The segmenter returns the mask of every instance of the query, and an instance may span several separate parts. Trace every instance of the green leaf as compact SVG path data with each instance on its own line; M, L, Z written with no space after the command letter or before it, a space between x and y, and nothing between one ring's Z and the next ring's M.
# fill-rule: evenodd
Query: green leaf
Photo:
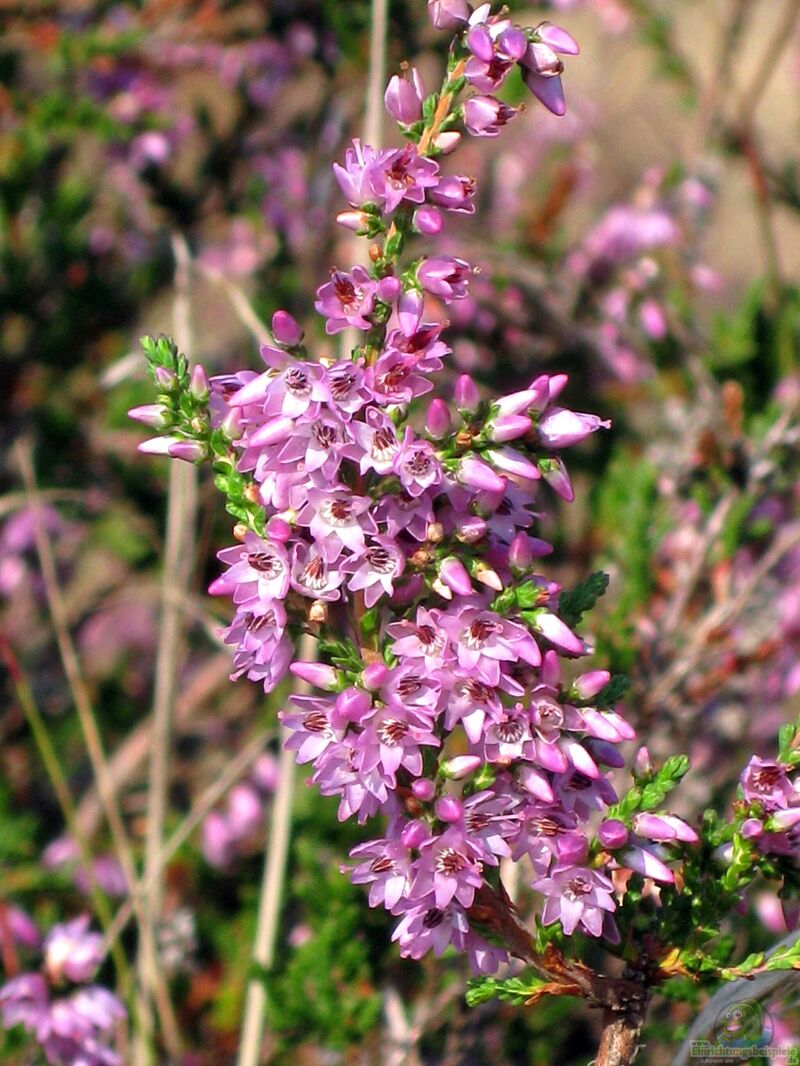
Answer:
M592 574L584 581L575 586L571 591L562 591L559 598L559 613L564 622L570 627L574 627L581 621L582 615L592 609L600 597L606 592L610 578L607 573L599 571Z
M467 1006L474 1007L495 998L518 1005L523 1005L526 1001L539 992L546 983L543 979L533 974L529 974L502 980L489 977L481 977L469 980L466 995Z

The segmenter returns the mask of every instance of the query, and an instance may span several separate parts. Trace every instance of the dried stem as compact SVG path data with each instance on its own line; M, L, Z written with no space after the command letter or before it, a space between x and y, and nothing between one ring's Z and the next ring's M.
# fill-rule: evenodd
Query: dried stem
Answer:
M58 581L52 547L43 521L35 478L30 443L17 442L14 449L32 516L37 554L61 660L73 699L106 819L110 830L116 856L122 869L138 922L143 949L156 958L155 945L139 892L134 857L118 804L114 782L109 770L103 744L80 667L78 656L69 631L66 609ZM178 1030L166 986L157 966L150 968L155 982L152 992L166 1043L178 1047ZM137 1018L139 1027L152 1028L145 1000L140 996L137 1003Z
M161 847L158 858L158 870L151 874L155 878L213 808L242 776L263 751L275 730L269 729L260 732L228 763L222 773L204 789L186 816ZM132 907L129 900L117 913L106 934L107 943L113 943L133 915ZM142 890L146 893L151 885L146 877L142 883Z
M148 886L143 892L146 917L153 939L162 917L163 891L162 867L159 861L168 802L173 715L181 658L182 614L176 593L186 593L193 567L195 518L197 503L197 471L190 463L173 462L170 467L167 512L165 553L162 579L161 616L155 672L146 827L143 883ZM177 343L183 351L191 348L190 321L190 253L184 237L174 235L172 245L176 264L174 314L174 330ZM139 955L138 966L143 986L153 989L159 964L157 955L145 949L144 943ZM173 1057L179 1053L180 1041L170 1039L170 1051Z

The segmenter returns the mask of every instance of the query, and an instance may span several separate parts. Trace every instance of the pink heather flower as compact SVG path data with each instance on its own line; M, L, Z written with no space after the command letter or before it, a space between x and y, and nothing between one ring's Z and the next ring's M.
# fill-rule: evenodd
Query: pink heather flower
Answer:
M361 861L353 868L342 867L343 872L348 871L354 884L366 884L370 886L368 899L370 907L381 905L391 911L403 896L407 896L409 885L409 872L411 868L411 859L408 847L396 840L390 838L371 841L357 846L351 850L350 857Z
M336 561L344 549L359 556L365 549L365 532L376 533L375 523L370 515L371 499L353 495L349 489L343 486L329 490L309 489L307 496L307 502L298 515L298 525L308 526L312 536L329 563Z
M289 588L289 557L283 545L260 537L252 532L247 532L242 544L220 551L217 557L229 567L225 573L213 581L209 589L210 594L231 596L237 604L258 600L264 602L283 599Z
M520 108L508 105L491 96L483 95L477 95L468 99L464 105L464 120L467 131L474 136L495 137L499 135L500 129L506 125L520 112Z
M394 591L394 582L402 574L405 564L405 556L392 538L384 536L375 536L371 541L361 558L349 560L343 565L343 571L352 574L347 586L352 592L364 590L365 604L368 609L374 606L383 595L391 596Z
M628 830L622 822L616 819L607 819L600 823L597 832L598 838L605 848L616 849L623 846L627 843L629 835Z
M768 810L788 807L795 794L795 790L788 778L785 766L776 762L753 756L741 775L741 784L745 800L749 802L759 802Z
M105 954L102 934L89 932L89 915L83 915L70 922L54 926L46 938L43 945L44 961L44 968L49 980L54 984L59 984L65 979L74 983L81 983L90 979L101 963Z
M421 78L416 68L411 68L410 81L406 76L394 75L390 80L384 96L385 106L390 115L403 125L409 125L422 118L422 103L427 94Z
M429 196L430 201L439 206L453 212L468 214L474 214L475 208L473 200L476 188L474 179L462 176L451 175L442 177L435 188L430 191Z
M401 446L394 459L393 470L397 474L406 493L413 498L419 496L428 489L437 487L441 482L443 474L442 468L434 450L429 442L416 438L411 427L406 427L405 435Z
M372 311L374 305L376 284L363 267L355 266L351 272L333 271L329 282L317 290L316 310L327 319L326 330L329 334L335 334L350 326L367 331L371 324L367 317Z
M447 302L467 297L469 279L472 269L466 261L453 257L444 256L425 259L417 269L417 280L425 290Z
M589 935L600 937L603 931L604 913L612 913L617 909L612 897L613 885L609 878L597 871L582 866L554 866L550 876L536 880L531 887L547 896L542 915L542 924L547 925L559 920L565 934L569 936L579 927Z
M381 203L385 212L392 213L404 199L412 203L422 204L425 199L426 190L436 187L439 181L439 167L436 162L420 155L414 145L408 145L403 148L382 153L369 167L368 176L373 199Z
M530 42L526 52L521 61L523 80L534 95L555 115L562 116L566 110L563 88L560 75L563 69L563 64L557 53L576 55L579 51L578 45L566 31L544 22L537 29L537 40Z

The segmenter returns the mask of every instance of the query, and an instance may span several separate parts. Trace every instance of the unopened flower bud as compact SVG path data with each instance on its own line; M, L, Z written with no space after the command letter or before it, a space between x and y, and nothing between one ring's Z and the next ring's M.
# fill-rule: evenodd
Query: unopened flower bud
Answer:
M401 843L405 846L411 848L418 848L430 835L427 825L422 821L419 820L408 823L403 830L400 837Z
M403 125L409 125L422 118L422 105L426 92L419 74L415 67L411 69L411 80L399 75L394 75L390 80L384 95L384 104L390 115Z
M487 523L482 517L475 515L468 515L460 519L456 530L456 537L461 543L472 544L477 543L485 537L488 528Z
M313 686L332 691L337 689L339 674L332 666L317 662L296 661L290 664L290 670L295 676Z
M456 822L463 816L463 805L457 798L449 795L444 795L437 800L434 809L435 816L442 822L451 823Z
M461 459L456 472L456 477L459 482L469 487L490 492L505 492L507 482L501 477L486 463L471 454Z
M272 316L272 333L277 343L289 348L298 346L303 338L303 331L292 315L284 310L277 310Z
M755 818L748 818L743 822L741 831L744 839L749 840L757 839L764 834L764 826L762 820Z
M577 832L569 832L557 838L557 846L559 861L569 865L584 863L588 853L588 842L582 834Z
M441 213L436 207L429 205L423 205L414 212L413 219L413 226L417 233L427 236L434 236L441 232L443 225L443 218Z
M393 275L388 275L380 280L377 287L377 295L380 300L386 303L391 303L395 301L401 292L401 284L398 278Z
M503 590L504 586L498 574L493 568L483 561L478 561L475 565L473 575L478 582L495 591L500 592Z
M336 715L345 722L358 723L372 711L372 695L360 688L350 687L339 694L336 700L335 709Z
M280 543L286 543L291 538L293 533L292 526L282 517L275 515L268 520L265 529L269 538Z
M326 602L321 600L315 600L309 607L308 617L311 622L318 624L323 624L327 622L328 618L328 606Z
M499 443L504 443L526 435L531 429L533 424L531 419L523 415L507 415L498 417L490 426L488 433L490 440Z
M336 219L338 224L354 232L358 235L364 235L368 232L369 217L364 211L353 209L348 209L337 214Z
M439 768L439 774L446 779L458 780L470 775L481 766L482 761L479 756L473 756L466 755L462 756L456 756L442 763Z
M422 778L414 780L411 787L411 791L416 798L424 802L430 801L436 795L436 788L435 783L431 780Z
M390 674L390 670L383 662L375 661L367 666L361 674L361 681L365 689L371 692L377 691L388 681Z
M425 420L425 431L432 440L442 440L451 433L452 423L448 406L442 399L436 398L431 401L428 407Z
M189 462L196 462L201 460L206 456L206 451L204 445L197 441L181 439L173 441L169 446L168 451L170 457Z
M163 391L169 393L175 390L178 384L177 378L174 372L167 368L160 366L156 366L153 371L156 384Z
M460 561L455 556L449 556L443 560L439 567L439 577L444 584L456 594L462 596L471 596L474 591L468 572Z
M617 819L605 819L599 826L597 832L598 838L605 848L615 849L623 846L628 842L629 833L624 823Z
M454 397L456 408L461 414L467 416L476 414L480 406L480 395L476 384L470 375L459 375L455 386Z
M578 677L573 684L572 689L577 698L584 700L591 699L595 696L607 685L611 678L611 674L607 671L603 670L595 670L586 673Z
M652 763L649 751L647 747L643 745L637 751L634 759L633 768L633 773L635 777L639 777L652 774Z
M128 416L133 419L153 429L160 431L168 427L170 422L166 408L159 404L149 404L136 407L128 411Z
M470 16L470 11L467 0L428 0L428 13L433 24L437 29L450 30L458 29L467 22Z
M200 403L204 403L209 399L210 389L208 378L203 367L198 364L193 367L190 379L189 390L192 396Z
M442 155L447 155L453 152L459 146L461 139L461 133L457 131L445 131L438 134L433 140L433 144Z

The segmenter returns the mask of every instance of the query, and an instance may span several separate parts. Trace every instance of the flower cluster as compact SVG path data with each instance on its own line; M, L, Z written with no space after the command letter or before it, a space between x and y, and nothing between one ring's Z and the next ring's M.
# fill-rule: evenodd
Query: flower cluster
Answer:
M572 600L536 567L552 549L536 529L550 489L567 501L574 493L561 453L610 423L562 405L567 375L537 375L527 387L493 401L484 399L471 376L457 378L452 404L435 395L418 421L413 413L451 352L429 312L429 296L446 304L465 298L473 268L458 256L423 255L401 268L400 256L412 234L439 233L448 212L472 213L475 181L442 173L436 157L457 147L459 121L474 135L494 134L500 120L485 121L496 90L516 62L531 90L557 113L563 102L557 53L578 52L569 34L547 24L526 31L482 5L431 3L434 22L457 29L441 91L427 97L417 73L390 81L385 102L410 141L405 147L378 150L356 141L334 173L349 205L339 222L372 239L368 265L334 270L315 296L328 334L356 338L355 347L318 362L310 359L299 324L284 310L272 317L273 341L260 349L265 368L207 380L164 342L148 342L160 401L132 414L163 433L141 447L183 459L210 458L236 517L238 543L219 554L226 568L210 592L231 597L237 609L223 639L234 648L234 672L273 690L289 670L322 693L292 697L292 708L280 714L287 740L323 794L339 797L339 818L386 818L385 834L354 849L350 876L399 919L394 935L404 955L440 954L449 944L468 953L475 972L491 973L507 955L482 937L472 911L478 891L503 859L531 861L535 888L545 898L541 921L617 942L614 872L623 870L669 884L671 848L697 840L691 828L669 814L618 818L609 771L625 764L619 748L634 732L613 706L616 690L607 671L593 670L568 679L563 664L592 650L573 627L603 589L592 585ZM319 662L296 659L296 638L305 632L319 639ZM478 92L457 105L464 87Z
M89 931L89 917L84 915L67 923L54 926L44 941L42 971L24 973L9 980L0 989L0 1008L3 1025L8 1029L21 1024L40 1045L48 1062L60 1066L121 1066L122 1058L109 1046L115 1027L125 1016L125 1010L117 998L103 986L88 983L102 961L105 953L102 935Z
M797 860L800 856L800 833L797 828L800 824L800 795L795 766L780 761L763 759L754 755L745 768L740 780L744 801L750 805L750 817L743 823L742 832L746 839L757 842L759 850L765 854L784 856Z

